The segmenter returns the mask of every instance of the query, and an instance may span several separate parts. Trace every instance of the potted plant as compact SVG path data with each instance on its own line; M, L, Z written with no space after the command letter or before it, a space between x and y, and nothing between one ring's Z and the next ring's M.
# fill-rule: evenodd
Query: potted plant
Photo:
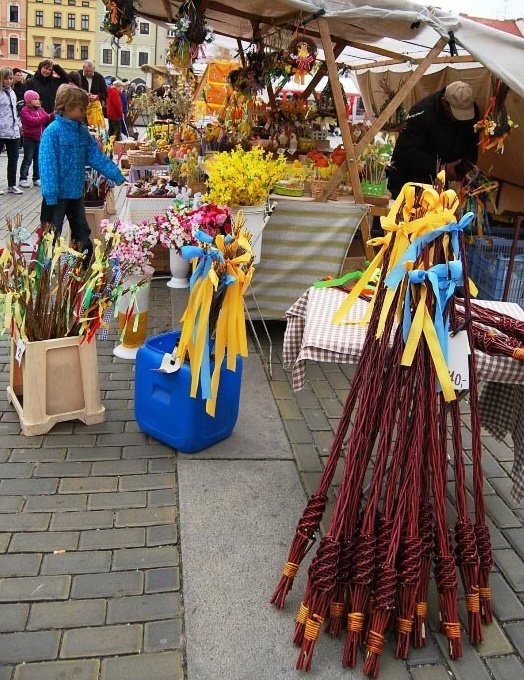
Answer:
M286 159L282 156L275 157L270 153L257 146L247 151L238 146L234 150L217 154L206 161L206 170L208 174L208 190L206 197L210 202L231 208L235 217L241 208L246 222L246 230L252 234L252 248L256 263L260 260L261 250L261 234L270 214L268 203L269 195L276 183L284 177L287 166Z

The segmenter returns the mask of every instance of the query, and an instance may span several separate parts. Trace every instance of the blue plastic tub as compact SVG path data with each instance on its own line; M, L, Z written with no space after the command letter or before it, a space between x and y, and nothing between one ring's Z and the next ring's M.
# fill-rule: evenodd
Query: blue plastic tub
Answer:
M236 423L239 409L242 369L242 359L237 357L236 371L227 370L225 363L222 368L215 417L209 416L205 410L206 402L202 398L199 386L196 398L190 398L191 373L187 363L174 373L166 373L158 371L164 354L172 352L180 336L180 331L165 333L149 338L139 350L136 359L135 398L135 417L140 428L151 436L183 453L196 453L213 445L230 436Z

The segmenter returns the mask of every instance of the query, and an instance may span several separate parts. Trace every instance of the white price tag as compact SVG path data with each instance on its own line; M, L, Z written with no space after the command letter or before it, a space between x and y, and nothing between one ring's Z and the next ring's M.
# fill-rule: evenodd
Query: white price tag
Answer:
M468 358L470 353L470 349L467 331L461 331L454 335L449 334L448 351L448 369L451 380L454 386L457 391L469 389L469 362Z
M165 353L162 360L160 367L156 370L167 373L173 373L180 369L181 364L178 358L173 357L173 355L169 353Z
M24 342L20 339L18 339L17 342L16 347L15 358L19 365L21 364L22 358L25 351L26 346Z

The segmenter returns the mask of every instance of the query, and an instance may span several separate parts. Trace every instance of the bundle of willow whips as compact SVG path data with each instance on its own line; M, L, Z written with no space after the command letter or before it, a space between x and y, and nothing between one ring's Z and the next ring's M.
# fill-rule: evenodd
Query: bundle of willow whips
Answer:
M385 236L372 242L382 248L332 320L340 323L378 266L382 268L382 276L363 323L369 323L365 345L323 476L298 525L284 570L271 602L281 609L298 569L318 533L334 471L344 446L345 456L342 480L330 522L309 567L306 589L296 619L294 642L300 646L296 669L309 671L322 624L333 637L340 634L343 620L346 628L342 659L343 666L356 666L360 647L365 644L363 673L376 678L388 628L395 629L395 655L406 659L411 645L424 646L427 635L427 589L432 565L439 596L441 632L447 637L451 659L462 656L461 628L457 611L458 565L465 593L470 641L475 644L482 640L481 622L492 620L488 576L491 565L491 551L484 513L476 378L473 353L469 360L470 400L472 417L475 525L469 520L459 405L447 366L448 334L459 326L458 317L450 313L455 304L455 288L463 285L467 292L464 303L467 316L471 314L468 279L464 266L463 231L474 217L470 213L456 223L458 201L453 191L445 191L442 174L434 187L407 184L387 217L381 219ZM447 505L448 427L452 433L456 512L455 539L451 538ZM392 347L388 347L395 320L399 320ZM369 490L363 485L367 472L372 476ZM471 347L473 333L467 330Z

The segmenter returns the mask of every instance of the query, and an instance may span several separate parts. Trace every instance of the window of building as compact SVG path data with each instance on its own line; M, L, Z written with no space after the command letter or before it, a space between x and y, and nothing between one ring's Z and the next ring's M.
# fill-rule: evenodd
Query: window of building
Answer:
M85 29L86 31L89 30L89 15L82 15L81 18L81 28L84 32Z
M149 23L141 22L140 23L140 34L146 35L149 34L150 30L149 29Z
M68 16L68 29L75 29L75 18L76 20L75 14L69 13Z
M140 51L138 53L138 66L141 67L141 66L149 63L149 53Z
M62 4L62 0L54 0L54 4Z
M36 11L35 14L35 25L38 27L43 27L44 23L43 16L43 11Z
M18 38L16 37L10 37L9 40L9 54L12 55L18 55L19 50L18 43Z
M82 0L82 7L89 7L90 5L89 1L86 0Z
M70 44L69 43L66 47L66 58L72 61L75 57L75 46Z
M126 50L121 50L120 55L120 65L125 66L130 66L131 61L130 56L130 51Z
M62 49L61 44L56 44L56 42L53 46L53 58L57 59L61 58Z
M85 61L86 60L89 58L89 50L88 46L84 46L86 45L80 47L80 56L81 60Z
M43 55L43 42L41 41L35 41L34 46L34 53L36 57L42 57Z
M76 0L68 0L68 5L71 6L75 6L76 4Z
M9 8L9 22L14 23L18 23L19 21L19 8L20 7L11 5Z
M54 28L61 28L62 24L62 14L59 12L54 12Z
M111 49L103 49L102 52L102 63L105 65L112 65L113 61L113 53Z

